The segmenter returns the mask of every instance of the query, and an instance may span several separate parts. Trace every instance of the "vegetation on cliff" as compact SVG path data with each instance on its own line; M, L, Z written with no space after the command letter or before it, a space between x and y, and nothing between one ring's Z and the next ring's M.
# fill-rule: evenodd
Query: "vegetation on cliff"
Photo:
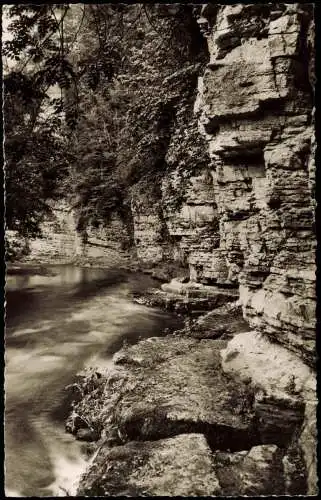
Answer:
M39 223L50 211L50 199L60 196L70 197L79 214L79 230L108 218L114 212L125 218L130 215L130 202L136 192L142 202L142 194L149 203L160 195L160 183L165 171L185 160L192 165L204 152L204 148L200 148L196 121L192 119L197 76L204 61L205 43L199 32L192 6L107 4L87 5L20 5L8 7L6 11L10 39L4 42L4 54L7 59L5 78L5 100L7 227L25 235L33 235L39 232Z

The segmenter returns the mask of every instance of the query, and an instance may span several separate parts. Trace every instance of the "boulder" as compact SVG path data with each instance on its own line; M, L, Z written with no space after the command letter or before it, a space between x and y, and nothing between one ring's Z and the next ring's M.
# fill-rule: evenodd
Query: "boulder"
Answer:
M158 439L168 437L174 434L188 432L201 432L206 434L215 449L243 449L255 444L257 439L253 425L252 410L253 394L245 383L237 382L224 374L221 368L220 351L227 343L222 341L189 339L168 336L163 338L155 338L142 341L134 346L123 349L114 357L114 361L123 370L122 375L124 383L121 387L117 404L114 408L112 420L116 426L123 441ZM111 383L105 391L104 397L108 400L113 396L115 389Z
M236 302L232 302L224 305L211 311L197 319L187 331L188 335L194 338L201 338L214 339L220 337L229 338L235 333L245 332L248 331L249 327L248 323L244 320L241 306Z
M278 442L287 448L287 459L285 459L285 466L293 461L293 454L302 457L303 464L299 467L299 472L295 472L295 476L305 475L307 483L307 493L311 495L317 494L317 466L316 449L317 435L316 416L317 412L316 377L315 372L297 356L280 345L271 343L268 339L256 332L247 332L235 336L222 351L222 366L225 372L234 376L236 380L246 380L255 390L255 399L253 407L256 414L258 431L263 442ZM290 477L288 489L292 495L297 486L290 486L294 479ZM293 435L297 435L295 447L293 445ZM303 477L299 477L300 485Z
M80 482L77 495L92 496L128 496L132 497L143 496L210 496L220 494L220 488L211 459L211 452L205 438L202 434L183 434L172 438L155 441L131 442L125 445L112 448L101 448L93 463Z

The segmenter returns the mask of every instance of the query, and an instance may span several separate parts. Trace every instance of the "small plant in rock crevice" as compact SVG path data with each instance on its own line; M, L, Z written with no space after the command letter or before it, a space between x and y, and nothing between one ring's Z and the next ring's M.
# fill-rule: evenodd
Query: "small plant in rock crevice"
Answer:
M296 389L296 378L294 374L290 375L287 383L285 387L285 391L290 395L297 395L301 392Z

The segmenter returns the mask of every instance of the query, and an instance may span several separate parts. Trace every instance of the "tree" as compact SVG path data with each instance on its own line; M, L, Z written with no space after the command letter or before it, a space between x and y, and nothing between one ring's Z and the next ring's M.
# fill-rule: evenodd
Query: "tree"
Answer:
M88 35L88 25L91 36L93 32L96 15L94 7L81 6L81 12L70 14L71 10L68 4L61 5L15 5L6 8L6 14L9 21L8 32L12 38L4 42L3 54L11 62L7 66L4 89L6 180L6 220L8 228L17 230L22 234L35 235L39 233L40 222L50 211L50 201L59 192L63 194L64 185L62 181L67 172L71 175L70 163L77 165L80 151L72 155L71 143L77 146L81 141L72 142L73 132L79 118L79 102L78 87L83 78L87 87L93 87L99 71L110 79L111 66L105 55L104 62L99 59L101 52L100 33L90 37L90 54L78 50L77 43ZM99 194L99 180L91 171L86 181L91 194ZM93 153L93 146L91 158L97 157L98 153ZM79 184L80 197L84 191ZM90 161L90 153L85 157Z
M5 175L6 205L6 224L9 229L16 230L24 236L33 236L39 233L39 224L50 211L49 200L55 198L58 194L57 188L62 178L66 173L66 160L64 156L64 149L63 138L56 133L59 126L59 117L39 117L39 101L43 102L44 98L42 91L36 86L32 77L16 72L12 72L4 78L4 118L5 140Z
M191 5L129 5L114 4L55 5L17 5L9 8L11 40L5 43L5 54L16 61L15 84L35 93L31 99L15 102L17 126L6 124L6 154L8 158L8 221L12 225L37 229L42 214L46 213L48 189L44 178L51 179L51 189L55 186L72 201L79 214L79 229L98 220L105 222L112 213L117 212L123 217L130 217L130 201L134 192L139 192L151 201L154 195L160 197L160 183L167 168L174 168L167 161L167 150L178 128L182 137L192 111L190 106L199 63L202 59L202 43ZM21 194L14 182L18 174L31 191L23 197L18 211L13 202ZM43 153L47 159L52 148L51 175L45 174L44 161L38 158ZM27 206L34 207L33 185L42 196L34 211ZM8 86L7 101L17 99ZM48 91L56 86L59 91L53 98ZM31 146L19 147L25 139ZM16 150L21 150L21 156L17 162ZM62 175L67 169L68 175Z
M11 61L4 77L5 183L6 195L6 224L8 229L16 230L23 236L34 236L40 233L40 222L50 211L50 200L56 197L58 193L57 189L62 178L66 174L65 141L62 125L62 104L61 99L49 95L48 90L58 82L61 88L68 87L72 73L63 53L62 37L57 36L69 6L58 6L18 5L8 8L7 14L10 21L8 31L12 35L11 39L4 42L3 54ZM58 21L56 11L63 12Z

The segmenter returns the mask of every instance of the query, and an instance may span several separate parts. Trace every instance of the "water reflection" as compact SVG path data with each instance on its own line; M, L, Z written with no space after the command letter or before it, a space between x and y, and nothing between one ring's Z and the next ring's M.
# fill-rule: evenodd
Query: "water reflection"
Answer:
M7 289L12 290L18 290L22 288L26 288L56 286L63 286L75 284L79 284L94 283L105 280L109 283L112 279L115 284L118 276L119 280L120 280L125 278L126 274L118 270L109 270L107 274L105 269L82 267L75 267L67 265L63 265L53 267L53 271L46 273L42 271L38 274L28 273L26 268L23 269L21 273L11 273L7 275L6 280Z
M98 362L103 356L107 361L125 340L135 342L140 337L159 335L166 328L178 328L179 319L154 309L150 309L132 302L131 293L138 288L142 290L154 284L152 279L143 275L134 275L115 270L106 270L65 266L55 266L55 275L17 274L7 277L6 293L7 297L5 390L6 394L5 429L6 461L6 487L8 496L12 490L24 496L64 495L63 483L71 493L70 477L83 467L84 459L80 456L80 444L64 433L64 420L66 412L64 387L74 381L76 373L90 360Z

